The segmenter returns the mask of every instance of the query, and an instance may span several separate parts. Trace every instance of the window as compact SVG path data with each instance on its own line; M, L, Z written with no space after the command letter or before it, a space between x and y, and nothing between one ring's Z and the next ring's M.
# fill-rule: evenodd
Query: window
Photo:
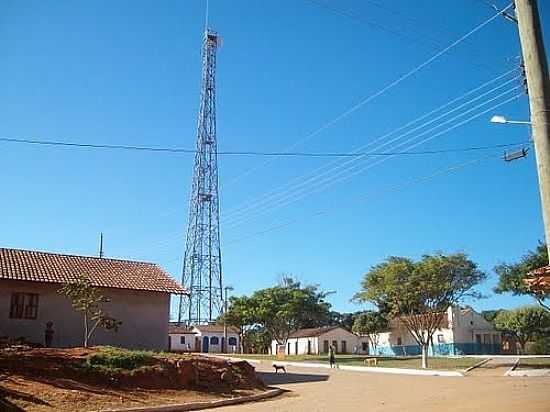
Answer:
M10 318L17 319L36 319L38 310L38 294L26 293L13 293L11 297Z
M215 336L214 336L210 338L210 344L213 345L218 345L219 343L219 338Z
M438 334L437 336L437 340L439 344L445 343L444 342L444 335L442 334Z
M402 344L402 339L401 337L397 337L397 346L401 346Z
M186 343L185 338L185 336L181 336L180 339L180 344L184 345Z
M228 340L228 344L231 346L236 346L237 344L237 339L234 337L229 337Z
M368 352L368 342L362 342L362 351L364 352Z

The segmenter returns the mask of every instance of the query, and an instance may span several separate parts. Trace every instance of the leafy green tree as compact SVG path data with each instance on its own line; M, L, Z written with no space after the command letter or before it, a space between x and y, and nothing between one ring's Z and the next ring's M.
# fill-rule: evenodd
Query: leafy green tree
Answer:
M248 330L254 327L256 323L256 319L254 315L255 305L255 301L247 296L238 297L234 296L229 299L229 304L228 311L219 318L218 323L223 324L225 319L226 324L239 328L240 342L241 346L240 351L244 353L244 347L245 337Z
M487 321L494 325L495 318L496 318L499 313L503 311L502 309L498 309L496 310L486 310L481 312L482 317Z
M438 254L432 255L424 255L420 261L416 262L408 258L394 256L387 258L384 262L373 267L365 276L361 284L362 290L355 295L354 300L361 302L370 302L374 304L383 312L398 319L405 327L421 348L422 352L422 367L426 368L428 364L428 349L434 333L441 325L449 306L457 305L465 296L481 297L473 288L486 278L486 274L478 269L477 265L473 262L463 253L457 253L449 255Z
M538 337L539 338L547 334L550 327L550 313L542 308L534 306L526 306L517 309L500 312L495 319L495 324L498 330L502 331L517 338L523 352L524 352L526 343Z
M255 301L254 312L256 322L267 330L271 337L281 345L285 344L290 334L295 331L302 328L323 326L328 321L330 304L324 300L328 294L318 290L318 286L312 285L302 287L300 283L286 276L280 285L257 291L250 297Z
M386 317L381 312L368 311L355 317L352 331L356 334L366 336L368 337L375 352L379 342L379 333L386 331L389 327L389 323Z
M260 326L255 326L245 332L243 339L244 345L248 353L258 353L263 354L268 353L271 343L271 338L269 334L266 329Z
M101 304L110 301L101 294L98 288L92 286L88 278L82 276L71 282L65 284L57 292L64 295L71 300L72 305L75 310L83 313L84 329L84 334L83 345L87 348L90 339L96 330L100 327L109 330L117 331L122 322L118 321L105 312L101 308Z
M509 292L515 295L529 295L536 299L539 304L545 309L550 311L550 305L544 301L550 298L550 293L530 289L524 280L528 273L535 269L548 265L548 255L546 243L539 242L535 250L528 251L518 262L510 264L504 263L497 265L494 269L499 276L499 280L495 290L496 293L502 293Z
M347 330L351 330L353 326L354 318L360 313L343 313L335 311L330 311L329 318L326 326L339 326Z

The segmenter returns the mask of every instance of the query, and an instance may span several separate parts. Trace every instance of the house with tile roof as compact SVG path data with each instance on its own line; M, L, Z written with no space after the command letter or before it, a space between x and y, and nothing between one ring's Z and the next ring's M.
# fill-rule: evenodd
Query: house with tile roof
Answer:
M181 352L191 351L195 352L212 353L219 353L223 352L225 337L227 335L227 345L225 351L228 353L235 353L239 352L240 344L239 328L228 326L225 334L224 330L224 326L217 324L184 326L176 323L172 323L169 328L170 350Z
M276 340L272 340L271 349L271 354L280 354L284 351L284 355L304 355L308 354L313 355L328 354L330 345L334 348L337 354L368 353L368 342L366 338L362 338L339 326L330 326L326 327L300 329L290 334L286 343L283 348Z
M109 345L131 348L157 350L167 350L168 344L169 309L171 295L187 294L186 290L157 265L152 263L14 249L0 248L0 337L23 338L28 342L44 344L46 324L52 322L53 336L52 347L70 347L81 346L83 342L83 315L72 308L70 300L57 292L63 284L73 281L82 276L87 277L92 285L98 288L109 301L103 304L102 308L117 320L122 322L117 332L98 329L91 339L90 345Z

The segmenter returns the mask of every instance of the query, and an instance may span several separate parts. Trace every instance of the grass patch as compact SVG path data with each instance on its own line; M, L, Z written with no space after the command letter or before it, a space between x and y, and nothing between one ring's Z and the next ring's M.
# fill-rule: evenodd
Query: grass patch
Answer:
M455 358L445 357L428 357L429 369L452 370L459 370L466 369L480 361L479 359L466 357L459 357ZM420 357L377 357L378 361L378 367L399 368L418 369L422 366ZM337 364L355 366L366 366L364 360L372 356L344 355L337 355L336 360ZM328 356L318 355L290 355L285 357L285 361L294 362L305 362L328 363ZM269 360L277 360L277 357L273 355L254 355L244 354L242 355L234 355L240 358L248 359Z
M532 369L530 368L537 369L550 369L550 358L521 358L519 362L519 366L520 370L523 367L527 369Z
M95 368L105 370L116 370L120 369L127 370L132 370L153 364L155 360L154 353L149 351L135 351L106 346L106 347L99 347L99 353L93 354L87 357L86 362L87 367Z

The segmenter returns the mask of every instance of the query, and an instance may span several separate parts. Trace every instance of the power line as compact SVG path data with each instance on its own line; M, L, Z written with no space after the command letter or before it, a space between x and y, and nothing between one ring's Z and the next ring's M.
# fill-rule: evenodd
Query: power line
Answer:
M436 108L393 130L378 137L372 141L356 149L353 153L360 153L371 146L378 141L382 141L388 137L404 130L439 112L468 97L494 83L499 81L517 70L513 69L506 72L480 85ZM246 201L245 205L230 209L236 211L228 215L241 214L241 209L246 208L247 210L246 204L253 204L253 208L257 208L261 204L272 198L276 199L277 191L290 184L295 181L304 180L299 176L293 179L287 184L279 187L261 196L259 201ZM303 176L309 179L317 173L320 177L326 173L319 174L318 171L326 169L327 167L331 170L337 170L351 161L358 160L354 158L345 162L341 165L338 165L341 159L336 159L323 166L322 166ZM397 137L402 138L417 130L422 129L441 117L445 117L465 105L463 102L459 106L449 110L438 116L429 120ZM471 103L488 94L484 91L482 94L466 102ZM169 240L167 238L165 241L157 243L160 246L169 244ZM294 190L304 183L298 183L290 187ZM180 234L171 237L171 239L180 238ZM497 90L501 85L490 90L490 92ZM509 81L503 83L505 86ZM383 144L377 148L384 147ZM368 152L375 152L372 149ZM385 143L390 143L393 139ZM271 205L271 201L267 205ZM287 192L292 189L288 189Z
M225 156L248 156L269 157L273 156L290 157L319 157L323 158L332 157L348 158L372 156L422 155L426 155L484 150L514 146L522 142L514 143L502 144L487 146L483 146L463 147L422 151L384 152L333 152L327 153L305 152L272 152L250 151L224 151L218 152L218 155ZM141 151L159 153L165 152L172 153L197 154L197 150L191 149L162 147L140 146L115 145L101 144L81 143L58 141L5 138L0 138L0 142L53 146L84 148L101 149Z
M328 177L319 183L317 187L312 188L308 187L301 193L298 191L280 199L274 202L267 207L256 213L256 215L262 215L283 207L300 200L305 197L323 190L342 180L350 178L391 158L392 157L385 157L374 163L355 171L351 174L342 176L341 172L338 174ZM507 103L520 97L523 93L519 93L494 106L457 123L420 141L409 146L407 150L414 148L463 125ZM242 224L250 219L251 215L249 211L247 215L234 218L230 221L229 225L233 227ZM472 109L449 120L450 123L472 110ZM406 144L413 139L422 136L422 134L397 145L399 146Z
M456 103L494 83L504 78L516 70L515 69L506 72L480 85L456 98L452 99L446 103L388 132L357 148L354 152L358 153L385 139L414 125L447 108ZM304 175L293 178L289 182L269 191L263 195L256 198L262 203L277 196L277 193L288 187L285 191L294 190L298 187L304 185L309 181L344 166L350 162L345 162L338 166L339 160L335 160L325 165L319 167ZM404 137L417 130L421 129L426 126L456 110L464 105L464 103L458 107L438 116L434 119L427 121L400 135L397 138L398 139ZM251 201L247 201L236 207L232 208L226 216L233 214ZM387 144L397 139L393 137ZM501 86L498 86L490 91L494 91ZM482 96L488 94L485 91ZM473 99L466 103L471 102L476 99ZM379 145L377 148L384 147Z
M308 141L325 130L344 119L358 110L368 103L380 96L429 65L434 61L477 32L494 20L499 17L501 13L498 13L476 26L465 34L442 49L423 62L380 89L376 92L370 95L336 117L323 125L314 131L290 146L285 150L292 150L299 145ZM243 177L248 175L259 168L268 164L275 159L271 159L261 165L253 167L244 172L233 179L227 184L231 185ZM509 5L504 11L508 9L512 5Z
M342 163L310 177L296 184L287 190L279 194L275 193L264 198L255 205L253 204L229 214L229 216L237 215L248 214L255 208L259 208L261 204L266 204L270 211L275 207L274 203L280 202L294 196L299 195L302 190L313 192L319 191L311 187L317 180L322 179L317 185L322 185L331 180L347 172L347 170L360 166L358 158L352 158ZM409 131L395 137L378 145L377 150L378 150L403 138L418 130L422 129L437 120L443 118L447 120L428 129L415 136L408 138L402 143L393 146L393 150L430 133L447 124L451 124L456 120L469 113L487 104L520 87L516 85L515 89L508 90L470 109L449 119L450 114L461 108L502 87L502 84L464 103L453 109L439 115L433 119L418 126ZM453 126L427 139L430 140L455 128L457 126ZM230 217L232 225L236 219L237 221L243 217ZM262 213L265 213L266 209L262 207ZM382 139L377 139L370 144Z
M500 153L498 156L494 155L487 156L465 162L440 169L429 175L414 178L400 185L394 185L385 190L386 193L399 191L411 186L414 186L442 175L456 172L469 166L481 163L483 161L503 156ZM260 231L252 233L225 243L224 244L225 247L234 244L281 229L287 226L303 221L303 218L295 218ZM341 206L334 206L329 208L323 209L313 213L308 214L307 217L311 218L330 213L336 210L341 210ZM367 199L374 196L361 194L363 195L356 196L355 199ZM374 197L379 198L380 196Z

